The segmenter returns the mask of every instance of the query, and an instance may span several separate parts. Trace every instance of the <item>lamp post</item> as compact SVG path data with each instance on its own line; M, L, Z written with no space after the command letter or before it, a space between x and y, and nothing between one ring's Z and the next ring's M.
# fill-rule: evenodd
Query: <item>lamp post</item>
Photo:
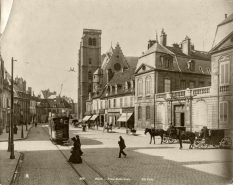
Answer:
M20 114L21 112L21 123L22 127L21 134L21 138L24 138L23 127L23 111L21 110Z
M13 116L13 112L14 108L13 110L14 103L13 88L13 82L14 84L13 79L13 65L14 61L17 61L13 59L13 56L12 58L12 64L11 68L12 66L12 71L10 72L12 72L11 76L12 74L11 79L11 132L10 130L11 134L11 145L10 149L11 147L11 152L10 159L15 159L14 150L14 144L13 140L14 142L13 127L13 118L14 120Z
M11 150L10 151L11 147L11 134L10 123L10 119L8 121L8 150L6 151L10 152ZM8 105L7 111L8 115L11 111L11 109ZM7 116L7 118L11 118L9 117L11 116Z

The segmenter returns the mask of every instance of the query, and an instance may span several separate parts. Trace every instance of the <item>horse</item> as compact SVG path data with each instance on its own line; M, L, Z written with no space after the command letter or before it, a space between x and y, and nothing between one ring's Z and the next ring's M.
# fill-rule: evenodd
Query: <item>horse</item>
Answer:
M179 129L173 128L175 129L171 129L170 132L170 136L172 136L174 138L179 140L180 145L180 149L184 148L182 146L182 140L189 140L190 142L189 150L190 149L192 149L194 144L195 137L195 133L188 131L183 131Z
M144 135L145 133L146 135L148 131L149 132L151 137L150 142L151 145L152 138L153 136L154 143L155 145L155 136L160 136L161 138L161 145L163 141L163 136L165 132L163 129L152 129L146 128L145 131Z

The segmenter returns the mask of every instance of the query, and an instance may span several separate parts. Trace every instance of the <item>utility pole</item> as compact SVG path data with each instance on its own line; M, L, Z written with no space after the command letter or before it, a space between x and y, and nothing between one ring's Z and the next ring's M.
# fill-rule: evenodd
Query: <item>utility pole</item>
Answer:
M12 58L12 67L11 74L12 72L11 77L12 75L11 82L11 145L10 149L11 147L11 152L10 159L15 159L14 150L14 140L13 129L14 117L13 113L14 115L14 106L13 108L14 103L13 88L13 62L17 60L13 60L13 56Z

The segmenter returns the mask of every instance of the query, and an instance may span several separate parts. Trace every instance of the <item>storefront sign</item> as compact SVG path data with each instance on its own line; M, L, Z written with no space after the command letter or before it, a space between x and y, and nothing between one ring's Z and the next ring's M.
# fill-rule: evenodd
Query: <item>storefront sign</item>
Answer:
M134 113L134 108L132 107L128 108L124 108L122 109L122 113Z
M104 114L105 113L105 109L100 109L99 112L99 114Z
M119 113L120 111L120 109L108 109L108 113Z

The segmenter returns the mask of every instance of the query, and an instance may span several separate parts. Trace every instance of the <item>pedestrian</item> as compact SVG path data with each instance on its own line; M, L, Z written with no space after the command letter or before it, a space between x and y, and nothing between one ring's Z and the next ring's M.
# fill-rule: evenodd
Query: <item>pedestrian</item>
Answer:
M35 120L35 127L37 127L37 120Z
M16 125L14 125L14 130L13 128L14 134L17 134L17 131L18 129Z
M126 158L127 154L123 151L126 147L124 140L121 136L119 136L120 140L121 141L118 141L119 146L120 150L119 153L119 157L117 158L121 158L121 154L123 154Z
M80 154L78 145L77 141L75 137L74 136L71 140L73 141L73 146L71 152L72 153L68 161L66 162L75 163L82 163L82 160Z
M80 135L76 135L76 138L79 150L80 154L80 156L84 154L83 153L81 149L81 142L79 136Z

